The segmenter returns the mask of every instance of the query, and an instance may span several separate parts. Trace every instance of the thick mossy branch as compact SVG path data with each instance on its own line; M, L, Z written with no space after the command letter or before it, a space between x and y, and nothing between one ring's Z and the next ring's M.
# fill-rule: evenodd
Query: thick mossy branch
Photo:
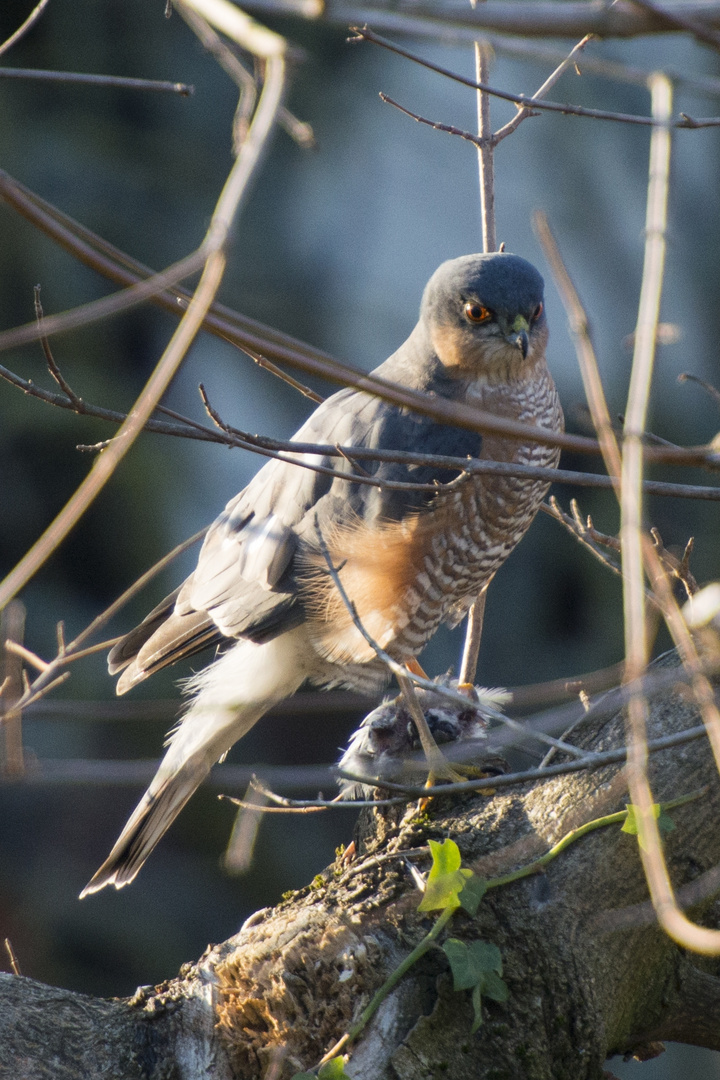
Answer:
M359 856L399 853L359 869L337 863L307 888L275 908L260 912L236 937L214 948L172 982L128 1001L103 1001L55 990L12 976L0 976L0 1074L22 1079L80 1080L91 1073L111 1080L208 1078L254 1080L270 1073L281 1080L313 1067L357 1019L377 989L428 933L436 915L418 912L419 895L400 852L451 836L461 849L463 864L485 878L499 878L535 861L575 827L623 809L628 798L621 769L613 765L487 796L435 799L421 818L414 808L367 811L358 831ZM649 909L635 838L622 832L618 823L584 835L536 873L487 891L474 918L460 910L453 915L451 937L468 942L482 940L500 948L508 1001L482 1000L482 1025L471 1035L474 1016L470 992L453 990L446 955L435 945L399 982L355 1044L346 1070L356 1080L487 1080L522 1076L528 1080L599 1080L607 1054L644 1049L665 1038L720 1048L720 962L683 953L657 927ZM676 827L666 838L667 857L679 896L694 889L692 916L706 925L716 925L717 912L704 884L715 882L708 870L720 863L719 784L707 742L699 740L651 755L654 797L663 804L707 785L708 795L671 810ZM697 713L683 696L664 693L652 702L651 737L669 734L697 724ZM580 744L601 751L619 745L624 735L621 716L580 731ZM430 864L414 857L422 871Z

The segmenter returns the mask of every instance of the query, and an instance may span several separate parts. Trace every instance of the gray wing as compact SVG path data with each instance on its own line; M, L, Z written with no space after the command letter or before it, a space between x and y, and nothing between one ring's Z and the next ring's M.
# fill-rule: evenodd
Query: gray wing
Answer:
M112 650L109 659L111 673L127 667L116 688L120 694L155 671L222 639L244 637L264 641L302 622L304 615L294 574L298 546L313 541L315 514L321 523L399 519L411 509L419 509L430 501L432 493L389 491L321 474L285 461L274 460L267 463L244 490L230 502L208 531L194 574ZM358 391L342 390L320 405L293 438L299 442L417 451L464 456L478 454L481 436L439 424ZM412 481L423 484L447 481L455 474L428 466L399 465L364 461L360 470L386 480ZM328 466L347 474L357 469L346 459L307 454L307 463Z

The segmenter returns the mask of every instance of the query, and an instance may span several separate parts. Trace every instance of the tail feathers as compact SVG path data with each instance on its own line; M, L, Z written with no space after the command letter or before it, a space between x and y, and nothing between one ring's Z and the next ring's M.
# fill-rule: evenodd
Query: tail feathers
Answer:
M186 690L193 698L178 727L171 733L167 752L152 783L128 822L109 856L82 892L81 898L112 884L119 889L132 881L155 846L211 769L269 708L294 692L313 670L313 656L304 627L298 627L262 644L241 640L187 683Z
M209 766L204 762L195 760L185 764L178 773L165 779L156 787L157 777L131 816L108 857L80 894L80 899L99 891L109 884L119 889L132 882L151 852L209 772Z

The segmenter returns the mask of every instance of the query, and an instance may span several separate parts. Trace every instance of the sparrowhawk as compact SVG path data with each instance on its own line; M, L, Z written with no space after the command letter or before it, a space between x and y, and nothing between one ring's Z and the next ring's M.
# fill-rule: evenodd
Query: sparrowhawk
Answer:
M307 463L327 465L354 477L364 470L375 479L416 484L421 488L378 487L309 470L289 461L271 460L227 506L208 531L194 573L111 650L109 672L122 672L116 688L121 694L158 669L211 645L220 646L217 658L186 683L191 698L156 775L111 852L81 895L112 885L119 888L132 881L148 855L211 768L268 709L296 691L304 682L366 690L386 679L386 669L357 628L327 569L321 537L361 622L374 640L398 662L412 661L442 623L457 623L527 530L548 488L545 480L495 475L457 476L457 472L428 463L353 462L350 448L346 458L303 455ZM409 337L374 373L384 379L443 399L471 404L504 417L560 432L563 414L545 358L547 338L542 276L528 261L508 253L464 256L441 264L424 289L418 322ZM294 438L298 442L555 466L560 452L554 447L460 429L354 389L343 389L319 405Z

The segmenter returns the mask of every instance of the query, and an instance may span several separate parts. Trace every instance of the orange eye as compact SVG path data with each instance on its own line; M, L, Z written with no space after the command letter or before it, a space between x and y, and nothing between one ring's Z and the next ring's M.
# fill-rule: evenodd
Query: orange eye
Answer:
M532 316L532 321L535 322L540 318L544 310L544 306L541 301L536 308Z
M470 301L465 304L464 309L464 314L469 321L476 323L482 323L486 322L492 318L491 312L480 303Z

